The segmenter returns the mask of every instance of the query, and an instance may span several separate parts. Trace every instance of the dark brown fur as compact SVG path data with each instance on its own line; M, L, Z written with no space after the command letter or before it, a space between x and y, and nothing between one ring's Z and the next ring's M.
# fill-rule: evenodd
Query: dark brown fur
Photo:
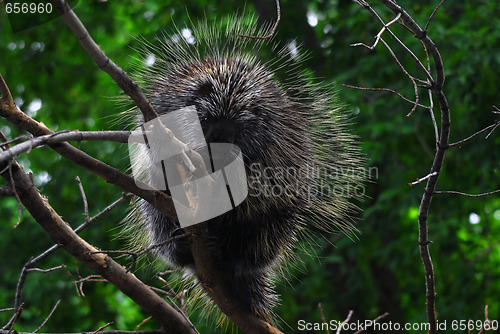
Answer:
M242 151L249 185L249 197L235 209L208 221L211 240L210 247L218 268L224 275L225 281L242 305L268 320L276 300L272 286L272 280L277 269L283 266L297 244L311 225L329 232L340 230L346 232L352 231L349 215L354 207L348 199L358 196L351 191L362 182L363 177L354 172L362 163L355 141L347 131L345 117L325 91L308 83L296 69L296 60L283 49L271 62L265 63L257 58L258 50L269 42L239 37L244 34L262 34L251 24L246 26L241 18L233 18L230 24L208 29L206 23L192 29L196 44L190 44L182 39L176 43L165 37L161 49L146 45L146 52L156 54L156 64L143 70L143 80L149 99L160 115L188 106L195 106L207 143L223 142L237 144ZM184 232L176 222L163 216L148 202L142 200L138 202L139 217L130 214L129 221L138 225L148 233L148 243L156 244ZM167 244L158 250L158 255L174 266L196 275L188 238ZM291 71L292 80L280 82L273 71L279 68ZM148 156L144 151L143 168L148 170ZM331 194L332 189L344 189L342 193Z

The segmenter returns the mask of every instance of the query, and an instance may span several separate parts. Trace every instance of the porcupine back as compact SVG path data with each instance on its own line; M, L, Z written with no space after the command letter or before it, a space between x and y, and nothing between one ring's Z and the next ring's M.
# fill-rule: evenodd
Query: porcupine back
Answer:
M229 288L242 305L264 319L269 320L276 300L272 285L275 275L294 254L294 247L314 229L330 233L338 231L352 233L351 215L356 206L349 200L357 196L355 190L364 179L355 172L363 163L355 139L348 131L345 113L335 102L331 91L312 84L299 71L300 56L286 48L279 50L268 40L249 38L244 36L263 36L269 34L269 29L257 29L255 21L234 16L224 24L210 25L206 22L189 28L193 37L183 38L182 31L158 37L159 45L143 41L141 52L145 59L154 55L154 65L141 69L139 81L157 112L161 115L189 106L195 106L207 143L233 143L241 148L248 182L248 197L236 208L209 221L210 251ZM162 215L148 202L139 199L136 211L131 212L125 221L129 230L140 228L132 241L145 245L156 244L185 232L175 221ZM157 255L173 266L183 269L188 275L196 275L189 239L186 238L167 244L156 250ZM146 174L151 171L151 159L146 150L141 150L136 166ZM259 51L265 47L271 50L273 55L266 62L259 57ZM282 82L277 78L276 71L288 75Z

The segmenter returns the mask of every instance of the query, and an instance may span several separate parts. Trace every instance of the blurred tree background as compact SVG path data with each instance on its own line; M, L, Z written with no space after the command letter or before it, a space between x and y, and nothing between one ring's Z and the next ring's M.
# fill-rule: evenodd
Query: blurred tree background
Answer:
M389 93L360 91L340 86L346 84L368 87L389 87L412 98L413 87L382 44L372 51L349 44L361 42L371 45L381 27L368 12L349 0L322 0L302 1L282 0L282 21L275 40L284 45L300 45L309 55L303 66L321 81L336 87L340 99L355 116L352 128L359 137L372 172L373 182L367 185L362 217L357 226L360 231L357 241L336 234L330 238L334 245L321 241L315 257L301 256L302 264L277 286L283 302L276 310L282 320L281 327L288 333L297 332L297 321L321 322L320 303L326 320L344 320L349 310L354 310L353 320L373 319L386 312L391 313L384 321L400 322L426 322L424 272L418 249L417 213L425 183L411 187L406 184L428 174L434 154L434 133L428 111L419 108L408 118L412 105ZM113 100L121 92L109 76L98 69L60 18L28 30L12 33L4 7L0 4L0 70L21 109L54 130L70 129L91 130L124 129L117 114L125 110ZM429 221L430 248L436 275L438 321L484 319L484 306L489 305L490 319L500 318L500 195L473 198L454 195L437 195L433 198ZM497 1L468 0L459 2L446 1L431 23L429 33L441 52L447 76L444 90L451 107L451 143L462 139L494 122L493 105L500 105L500 6ZM181 29L191 20L195 22L205 17L210 22L238 12L259 15L262 22L275 20L274 1L257 0L253 2L202 0L180 1L79 1L74 9L94 39L113 61L130 73L136 56L137 36L153 39L159 31L173 32L174 24ZM84 285L85 298L77 295L72 280L93 274L61 250L39 265L45 269L65 262L67 269L44 274L34 272L29 275L24 292L25 308L15 330L34 331L60 298L62 303L41 332L92 331L111 321L115 322L109 329L132 330L147 316L129 299L109 283L91 282ZM62 217L74 227L84 221L82 200L75 177L80 176L89 199L91 217L121 196L121 190L68 162L46 147L19 156L18 160L33 173L36 185ZM47 235L24 210L20 226L14 229L19 207L13 198L0 198L0 309L12 306L16 286L22 266L52 244ZM483 135L448 151L437 190L456 190L474 194L500 189L500 138L498 131L485 140ZM117 237L128 204L123 204L81 234L83 238L101 249L125 249L124 240ZM123 170L128 167L127 145L104 142L84 143L80 147L97 158ZM423 26L439 1L400 0L400 4ZM201 333L224 332L213 328L213 323L195 311L191 318ZM160 286L152 267L143 265L134 272L147 284ZM408 46L417 46L418 41L402 28L394 25L393 29ZM5 120L0 119L0 130L10 138L23 134ZM415 72L415 64L399 50L394 49L410 73ZM374 4L387 22L393 18L388 11ZM0 312L0 324L6 324L12 312ZM153 321L140 329L157 328ZM421 91L422 103L427 102L425 92Z

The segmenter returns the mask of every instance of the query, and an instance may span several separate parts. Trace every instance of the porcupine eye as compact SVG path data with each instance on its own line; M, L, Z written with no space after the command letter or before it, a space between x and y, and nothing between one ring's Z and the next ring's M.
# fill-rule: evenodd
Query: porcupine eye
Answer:
M218 105L214 104L213 98L214 88L211 82L204 82L198 86L194 93L195 103L200 121L207 143L213 143L217 142L222 143L233 143L235 134L235 124L231 121L224 118L217 117L218 112L216 109Z

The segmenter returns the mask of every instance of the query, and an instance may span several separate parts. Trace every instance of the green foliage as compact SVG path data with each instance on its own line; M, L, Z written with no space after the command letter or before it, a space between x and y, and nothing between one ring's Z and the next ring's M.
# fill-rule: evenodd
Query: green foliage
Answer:
M316 0L306 3L288 0L282 2L282 19L276 40L283 44L296 40L310 55L304 66L315 76L337 88L340 97L356 115L353 129L359 137L373 173L373 182L367 185L362 219L357 226L361 233L355 242L343 236L331 236L331 244L320 240L324 247L315 251L317 256L301 255L302 266L289 272L288 280L277 285L283 301L277 310L286 332L296 332L298 320L321 322L318 303L322 302L325 319L343 320L350 309L354 310L353 320L372 319L385 312L391 313L387 320L394 322L425 322L425 284L423 267L418 249L418 208L425 184L410 187L406 184L429 173L434 153L435 139L429 112L419 107L410 117L405 117L413 106L390 93L361 91L340 87L342 83L366 87L390 87L410 98L415 95L411 83L381 44L373 51L348 45L359 42L372 45L381 27L368 12L348 0ZM125 128L116 115L124 109L113 101L120 91L111 79L95 65L61 19L13 34L0 4L0 70L20 108L54 130L70 129L93 130ZM490 318L498 318L500 313L500 200L498 196L473 198L442 194L434 196L429 221L430 248L436 274L438 320L484 319L484 305L489 304ZM451 142L457 141L493 123L492 105L499 105L500 49L500 26L492 18L500 16L500 8L495 1L444 2L429 26L429 35L436 43L443 58L447 75L445 89L452 116ZM93 273L60 250L39 265L45 269L65 262L67 269L46 274L30 273L24 291L25 309L15 329L29 331L38 327L59 298L63 302L42 331L91 331L113 320L111 329L132 330L147 316L129 299L111 285L103 282L84 283L84 297L78 295L72 281ZM175 23L180 29L189 19L196 21L205 17L210 21L241 11L255 14L255 7L234 1L197 0L184 3L170 1L80 2L75 10L95 40L113 61L131 72L137 35L150 39L161 30L172 31ZM74 227L83 222L83 205L75 176L80 176L88 196L91 217L121 196L121 191L60 157L48 148L40 148L18 157L25 169L33 172L38 187L58 213ZM0 308L12 306L17 279L24 263L50 246L52 242L26 211L22 215L21 224L14 230L18 209L16 201L10 198L0 198ZM497 131L484 141L485 134L448 151L438 189L478 193L500 189L500 137ZM124 249L123 241L117 238L118 224L125 214L125 203L81 234L85 239L101 249ZM80 148L111 165L126 171L128 162L126 145L108 143L81 143ZM398 1L423 27L438 1L414 2ZM425 55L416 39L403 28L393 24L392 29L424 61ZM416 65L388 36L383 35L407 70L415 76L418 72ZM11 139L23 133L0 118L0 130ZM212 323L195 314L191 317L201 332L211 332ZM135 273L148 284L162 285L153 278L151 268ZM375 6L386 22L392 19L391 13L379 6ZM316 27L308 26L306 12L318 18ZM0 324L6 323L12 313L0 312ZM428 103L427 93L420 88L421 103ZM35 111L29 104L41 100L41 108ZM476 214L480 222L471 225L471 214ZM156 328L153 321L140 329ZM118 259L126 266L130 260Z

